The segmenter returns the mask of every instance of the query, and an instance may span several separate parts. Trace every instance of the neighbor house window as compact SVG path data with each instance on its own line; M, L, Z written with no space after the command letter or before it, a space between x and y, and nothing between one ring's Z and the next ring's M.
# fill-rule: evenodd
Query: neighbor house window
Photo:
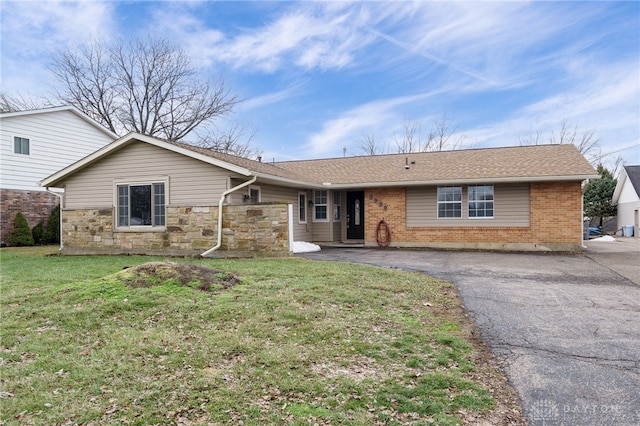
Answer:
M19 154L26 155L30 155L30 142L28 138L19 137L15 136L14 139L14 153Z
M333 216L334 220L339 221L341 218L341 194L338 192L333 192Z
M165 183L154 183L150 184L139 184L117 185L117 219L118 227L147 226L164 226L166 222L166 200Z
M327 194L327 190L320 190L318 191L314 191L314 219L318 221L324 221L328 220L328 207L327 203L328 201Z
M306 223L307 221L307 209L306 205L307 201L307 196L305 192L299 192L298 195L299 220L299 223Z
M447 187L437 187L437 205L438 209L437 216L439 218L461 218L462 208L462 188L459 186L451 186Z
M477 185L468 187L468 213L469 218L493 218L494 214L494 189L493 185Z

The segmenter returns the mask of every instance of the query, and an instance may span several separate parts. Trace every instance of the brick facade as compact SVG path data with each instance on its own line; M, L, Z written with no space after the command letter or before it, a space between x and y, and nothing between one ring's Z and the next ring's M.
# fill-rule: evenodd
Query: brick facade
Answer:
M375 188L365 192L365 246L376 246L376 229L380 220L385 220L390 227L391 235L391 246L402 247L467 248L507 250L548 250L571 251L579 250L582 244L582 198L581 183L577 181L561 182L530 183L530 227L406 227L406 188Z
M113 213L111 209L87 209L77 210L63 209L62 222L63 254L155 254L180 256L197 255L216 245L218 210L218 206L198 206L196 207L168 207L166 216L167 222L166 229L159 231L147 230L142 232L130 231L114 231L113 220ZM288 205L263 203L258 205L224 206L223 213L222 247L216 252L220 255L238 254L289 255Z
M13 229L16 214L22 211L31 229L41 221L47 222L50 216L52 210L56 207L59 202L59 198L51 193L43 191L32 191L20 190L2 189L0 197L1 198L0 209L0 241L4 242Z

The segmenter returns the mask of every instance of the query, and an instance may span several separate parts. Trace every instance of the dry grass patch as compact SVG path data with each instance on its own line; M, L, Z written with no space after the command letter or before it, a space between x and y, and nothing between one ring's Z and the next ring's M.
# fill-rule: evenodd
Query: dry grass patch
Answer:
M0 348L1 388L0 425L78 424L95 425L201 424L290 425L314 424L349 425L396 425L523 424L512 391L491 358L475 337L452 284L421 275L365 266L291 259L168 261L158 258L132 257L45 257L40 250L2 250L2 300L3 318Z

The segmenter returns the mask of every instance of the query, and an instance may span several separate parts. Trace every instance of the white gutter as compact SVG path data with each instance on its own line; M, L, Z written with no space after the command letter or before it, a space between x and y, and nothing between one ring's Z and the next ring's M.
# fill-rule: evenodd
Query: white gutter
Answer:
M321 185L315 184L324 188L331 186L332 189L354 189L384 187L398 187L421 186L452 185L459 185L484 183L519 183L542 182L569 181L583 181L589 179L599 179L600 175L576 175L574 176L554 176L532 177L493 177L466 179L427 180L409 181L394 181L339 183L323 182Z
M222 193L221 197L219 201L218 212L218 222L217 243L215 246L200 254L201 257L205 257L214 251L220 248L222 244L222 222L223 214L222 214L224 199L225 201L226 196L242 188L252 184L257 180L258 176L253 176L252 179L230 189Z
M50 190L49 187L45 187L46 191L58 197L59 199L60 210L59 211L59 218L60 222L59 225L60 237L59 235L60 241L60 246L59 251L62 251L63 247L62 228L63 221L62 223L62 203L64 194L61 194Z

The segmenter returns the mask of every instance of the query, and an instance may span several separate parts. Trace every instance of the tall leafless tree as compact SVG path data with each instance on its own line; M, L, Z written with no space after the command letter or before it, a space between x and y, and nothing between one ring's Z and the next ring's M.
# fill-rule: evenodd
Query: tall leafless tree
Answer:
M208 131L202 135L197 130L198 138L196 145L211 150L241 157L254 159L258 158L262 155L262 151L252 145L252 141L256 133L256 130L243 126L238 123L234 123L224 131Z
M13 112L36 109L52 106L46 101L35 100L32 98L19 95L11 95L4 91L0 91L0 113Z
M392 137L398 153L404 153L421 152L423 149L429 142L431 138L431 134L425 136L422 125L421 123L413 121L406 120L403 122L402 133L399 135L395 134Z
M166 40L150 38L129 40L119 40L112 44L93 42L83 45L77 50L64 50L57 53L50 68L62 85L56 96L65 103L71 104L118 134L133 131L170 140L181 140L201 125L231 112L239 100L230 93L223 79L215 81L201 79L184 51Z
M440 118L434 119L432 129L429 135L429 142L424 151L432 151L455 150L462 148L464 143L464 135L457 133L457 128L453 126L451 121L444 113Z
M421 123L412 121L405 121L403 125L403 134L399 137L394 135L394 141L399 153L424 152L431 152L460 149L463 145L464 136L459 134L449 118L444 113L441 117L433 120L431 129L426 133Z
M566 119L560 123L559 129L555 130L551 130L547 137L542 131L538 130L531 134L523 136L519 135L519 142L521 146L529 145L552 144L572 144L594 165L599 165L602 161L602 157L598 138L592 129L580 133L577 126L571 127L568 125Z
M373 133L372 133L361 136L357 141L358 143L358 147L362 154L367 155L376 155L384 153L384 148L383 144L377 142Z

